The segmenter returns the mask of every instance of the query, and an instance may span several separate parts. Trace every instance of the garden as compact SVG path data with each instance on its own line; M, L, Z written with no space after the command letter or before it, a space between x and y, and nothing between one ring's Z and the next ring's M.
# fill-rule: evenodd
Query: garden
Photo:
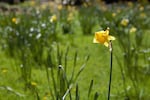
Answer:
M140 0L136 2L127 1L108 4L101 0L89 0L82 2L79 6L72 3L68 4L64 4L57 0L46 2L42 2L39 0L28 0L21 3L12 5L0 2L0 100L150 100L150 32L150 10L150 6L148 0Z

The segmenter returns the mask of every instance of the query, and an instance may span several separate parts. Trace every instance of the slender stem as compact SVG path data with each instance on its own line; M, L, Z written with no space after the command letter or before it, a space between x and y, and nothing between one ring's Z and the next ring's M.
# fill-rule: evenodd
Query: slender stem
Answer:
M113 54L112 50L113 52L112 47L112 43L111 40L109 45L110 53L110 75L109 79L110 77L109 82L108 97L108 100L110 100L110 96L111 84L112 72L112 66L113 58Z

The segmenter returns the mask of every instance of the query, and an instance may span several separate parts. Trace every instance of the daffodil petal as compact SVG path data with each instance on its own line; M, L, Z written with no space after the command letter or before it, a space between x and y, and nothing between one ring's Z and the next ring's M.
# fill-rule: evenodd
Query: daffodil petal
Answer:
M99 43L96 39L95 37L93 40L93 43Z
M109 35L108 40L114 40L117 39L113 36L110 36Z
M108 35L109 35L109 29L106 29L105 33Z
M108 42L105 42L104 44L107 48L109 46Z

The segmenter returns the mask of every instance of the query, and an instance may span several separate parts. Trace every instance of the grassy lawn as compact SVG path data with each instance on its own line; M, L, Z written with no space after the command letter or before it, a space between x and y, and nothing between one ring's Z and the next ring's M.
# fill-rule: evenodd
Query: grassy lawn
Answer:
M57 16L56 23L54 19L49 21L52 17L54 12L49 12L50 9L41 10L35 7L28 9L27 12L19 14L13 13L7 15L7 12L0 14L0 22L2 23L0 26L0 42L1 46L0 53L0 100L46 100L61 99L65 94L69 87L71 87L70 92L73 100L79 100L77 97L79 96L80 100L94 100L95 95L97 92L99 96L97 100L107 100L108 89L110 60L110 54L109 49L102 44L93 44L94 33L105 29L108 24L110 28L110 34L115 36L116 40L112 42L113 44L113 68L112 75L111 96L111 100L150 100L150 80L149 76L150 66L150 44L149 35L150 31L148 22L150 21L148 16L149 14L149 6L145 5L142 11L138 13L144 13L148 15L146 17L135 17L137 13L132 14L132 10L138 12L138 3L128 8L129 5L122 9L116 7L116 4L112 10L108 5L107 11L103 10L104 5L98 10L97 8L93 7L87 11L89 13L83 13L86 8L75 9L73 13L74 18L72 22L68 21L66 15L70 16L69 10L65 8L61 11L55 12ZM126 18L126 15L129 21L125 27L118 24L121 20ZM91 80L93 80L93 84L90 96L88 96ZM116 14L118 9L122 10L115 18L110 14ZM130 28L132 28L136 26L136 31L130 33ZM68 93L65 99L70 100L70 94ZM29 6L25 4L21 4L25 9ZM94 23L92 14L96 14L97 17L94 17L95 22ZM90 11L96 12L89 15ZM86 57L89 57L88 61L86 63ZM72 75L74 75L72 81L71 79ZM15 17L15 21L11 20ZM75 78L79 73L79 77ZM126 11L131 10L131 13ZM119 3L117 7L120 7ZM92 28L90 32L90 27Z
M81 100L85 100L88 93L89 86L91 80L94 80L94 84L92 92L93 96L95 92L99 92L100 98L105 100L107 95L108 89L108 84L109 76L108 78L109 72L109 53L108 48L105 48L105 47L98 44L94 44L92 43L93 37L93 35L88 36L78 35L79 36L74 36L74 45L76 46L70 47L70 48L68 60L68 67L67 71L68 75L70 75L72 71L73 61L73 56L76 50L77 52L78 50L77 66L76 70L79 70L80 67L84 61L86 55L90 54L90 58L85 68L81 74L77 82L79 85L80 94ZM1 79L0 77L1 82L1 84L0 82L1 87L9 88L8 87L12 88L12 92L6 89L1 88L2 93L1 91L0 95L1 99L5 99L6 100L11 99L26 100L26 98L30 98L31 100L37 98L31 93L33 92L23 92L24 90L24 84L21 79L20 76L21 72L17 65L15 64L14 59L7 58L1 50L1 63ZM117 61L114 57L113 67L112 86L111 96L112 94L112 99L116 100L118 97L118 100L123 97L119 97L124 93L123 90L123 83L122 76L120 70L120 68L117 63ZM49 86L47 82L45 70L43 69L36 69L34 68L32 72L32 80L36 82L37 84L38 91L41 98L43 98L46 93L49 92L48 87ZM118 42L117 40L113 42L114 50L114 54L118 56L119 56L120 60L123 59L121 51L118 48ZM148 86L149 88L150 81L148 77L147 76L147 80L145 80L145 84L144 89L146 93L150 92L149 91ZM64 51L66 48L67 42L69 42L64 39L64 43L60 46ZM22 93L20 94L25 95L25 97L21 97L16 94L17 92ZM7 72L6 73L2 73L3 69L2 68L6 68ZM75 91L75 86L73 91L74 93ZM145 96L148 96L148 94L145 94Z

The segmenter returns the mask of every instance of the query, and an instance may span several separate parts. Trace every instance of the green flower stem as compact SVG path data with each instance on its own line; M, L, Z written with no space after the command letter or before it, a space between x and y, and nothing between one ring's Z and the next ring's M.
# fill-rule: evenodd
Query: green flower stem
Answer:
M113 54L112 43L111 40L109 44L110 56L110 77L109 82L108 95L108 100L110 100L110 95L111 85L112 73L112 66L113 58Z

